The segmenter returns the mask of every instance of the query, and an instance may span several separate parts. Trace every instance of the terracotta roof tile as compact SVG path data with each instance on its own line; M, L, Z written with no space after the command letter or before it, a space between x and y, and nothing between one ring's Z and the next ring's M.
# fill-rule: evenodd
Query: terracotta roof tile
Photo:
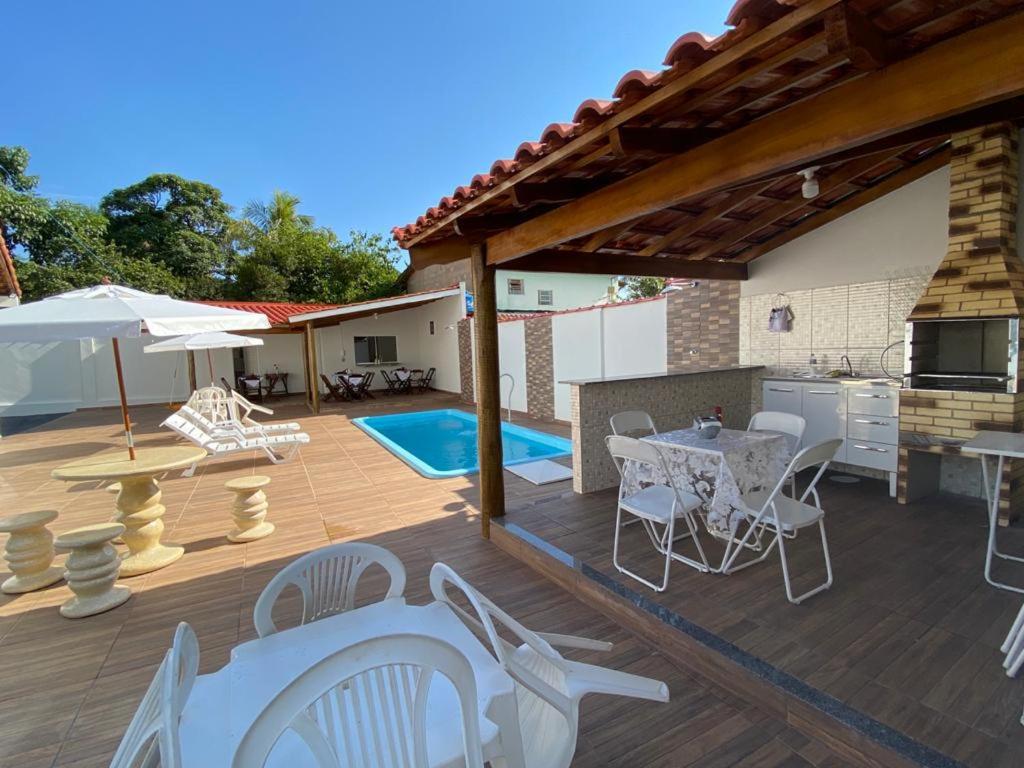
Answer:
M201 303L237 310L264 314L273 326L287 326L289 316L305 313L337 308L344 305L331 304L272 302L259 302L212 300L206 300Z

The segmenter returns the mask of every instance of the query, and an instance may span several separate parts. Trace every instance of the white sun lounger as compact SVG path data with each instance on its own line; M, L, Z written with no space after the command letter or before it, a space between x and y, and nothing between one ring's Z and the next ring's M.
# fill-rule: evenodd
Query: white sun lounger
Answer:
M192 421L213 436L220 435L231 435L239 433L246 437L255 437L301 431L301 426L296 422L273 424L260 424L256 423L248 424L226 419L215 422L197 410L185 404L180 408L177 413Z
M279 434L258 434L246 435L236 428L220 426L212 433L180 413L171 414L162 424L183 438L207 450L209 455L218 456L248 451L262 451L272 463L279 464L288 461L302 445L310 443L309 435L301 432L291 432ZM186 476L190 476L195 472L196 464L182 473Z

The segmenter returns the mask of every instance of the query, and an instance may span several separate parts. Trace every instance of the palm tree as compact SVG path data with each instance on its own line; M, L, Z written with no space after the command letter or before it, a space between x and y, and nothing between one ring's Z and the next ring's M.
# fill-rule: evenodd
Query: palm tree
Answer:
M284 227L294 227L300 229L311 229L314 225L314 217L298 213L298 207L302 201L296 196L279 190L274 192L272 199L269 203L255 200L249 202L243 209L243 217L259 228L262 232L269 235Z

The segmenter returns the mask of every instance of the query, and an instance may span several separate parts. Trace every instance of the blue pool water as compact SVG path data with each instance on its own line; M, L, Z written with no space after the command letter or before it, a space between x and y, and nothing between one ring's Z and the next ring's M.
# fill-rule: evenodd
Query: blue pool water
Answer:
M353 420L356 425L424 475L432 478L451 477L479 471L477 447L477 420L475 414L453 409L445 409L411 413L364 417ZM571 455L571 442L563 438L503 422L502 433L504 466L548 458Z

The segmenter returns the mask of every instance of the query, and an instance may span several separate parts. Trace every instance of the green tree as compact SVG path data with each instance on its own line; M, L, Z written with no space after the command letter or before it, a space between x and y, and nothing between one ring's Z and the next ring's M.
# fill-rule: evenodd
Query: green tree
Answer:
M232 295L252 300L287 300L299 302L345 303L388 295L393 292L399 275L394 249L383 235L352 232L348 241L342 243L331 229L316 226L313 217L299 213L300 199L293 195L278 191L268 203L250 202L243 210L243 217L233 228L234 241L238 252L232 267Z
M219 280L223 278L230 254L231 209L222 199L220 191L211 185L172 174L154 174L135 184L110 192L101 200L100 208L109 221L108 232L111 241L126 254L161 264L184 281L186 294L191 298L207 298L220 293Z
M628 276L619 279L619 289L626 299L634 299L652 297L658 295L665 286L666 282L664 278L652 277L646 277Z
M19 258L18 271L24 300L32 300L75 288L98 284L105 276L117 283L144 290L180 294L183 284L169 270L146 259L128 259L107 237L107 220L101 211L91 207L66 201L51 202L35 192L39 178L26 174L30 155L21 147L0 147L0 220L7 243L15 247L15 255Z

